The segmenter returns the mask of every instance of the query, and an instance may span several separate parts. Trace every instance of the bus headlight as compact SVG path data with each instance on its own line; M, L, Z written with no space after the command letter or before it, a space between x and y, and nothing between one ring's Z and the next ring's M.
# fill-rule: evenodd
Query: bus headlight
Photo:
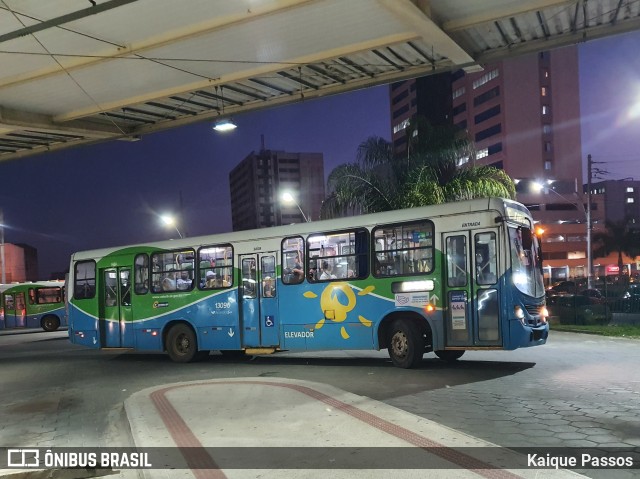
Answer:
M521 306L517 305L514 308L514 313L517 319L519 319L524 325L524 320L525 316L524 311Z
M547 323L547 319L549 315L549 313L546 307L544 306L542 306L539 310L540 318L540 322L544 324L545 323Z

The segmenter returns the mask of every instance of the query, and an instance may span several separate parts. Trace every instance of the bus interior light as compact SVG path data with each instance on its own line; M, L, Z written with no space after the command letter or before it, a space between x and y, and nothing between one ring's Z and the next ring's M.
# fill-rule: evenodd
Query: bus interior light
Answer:
M400 292L404 293L408 292L431 291L435 288L433 280L421 280L419 281L406 281L398 284L397 288L394 287L394 292Z

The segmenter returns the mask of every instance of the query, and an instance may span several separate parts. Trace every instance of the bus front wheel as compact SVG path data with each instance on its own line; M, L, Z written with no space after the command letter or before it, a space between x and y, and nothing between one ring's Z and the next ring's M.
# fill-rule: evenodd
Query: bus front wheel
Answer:
M57 330L60 326L60 322L59 318L53 315L48 315L43 317L41 321L41 326L45 332L52 332Z
M439 359L449 362L452 362L458 359L464 354L465 350L439 350L434 352Z
M184 324L175 324L169 331L167 337L166 347L169 357L175 362L186 363L203 359L209 355L209 351L198 351L197 346L197 340L194 331L188 326Z
M392 325L389 332L388 347L388 351L393 364L397 367L408 369L415 367L421 362L424 351L424 346L422 336L415 325L411 322L403 320L396 320Z

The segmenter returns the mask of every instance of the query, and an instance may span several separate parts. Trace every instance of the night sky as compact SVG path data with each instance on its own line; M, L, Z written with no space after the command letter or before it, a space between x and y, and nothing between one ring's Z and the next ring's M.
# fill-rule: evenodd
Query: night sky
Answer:
M181 214L180 231L190 236L231 231L229 172L251 152L260 150L262 134L267 149L301 152L322 152L324 156L326 176L336 165L354 161L358 145L372 134L390 139L388 87L382 86L233 117L239 127L233 132L219 133L212 130L213 122L206 122L144 136L139 142L116 141L59 151L0 163L0 207L4 209L6 243L26 243L38 249L40 278L47 279L51 272L66 271L71 253L82 250L169 239L177 235L176 231L161 224L158 215L166 213Z
M640 45L640 31L628 34L614 36L589 42L579 46L582 152L585 159L584 176L586 182L586 157L590 153L594 161L601 162L595 166L610 173L601 179L619 179L630 177L640 181L640 56L638 52Z
M139 142L113 141L0 163L0 207L4 210L6 243L28 243L38 249L40 277L45 280L54 271L67 270L70 253L81 250L168 239L176 236L175 231L160 224L158 214L180 212L180 200L182 196L182 222L178 228L190 236L231 231L228 173L250 153L260 149L262 134L267 149L301 152L320 152L324 154L326 175L338 164L354 161L358 145L372 134L390 139L388 87L382 86L233 117L239 129L224 134L213 131L211 121L144 136ZM640 177L640 57L637 52L640 41L640 31L585 43L580 46L580 80L583 157L590 153L596 161L606 162L597 166L612 173L606 178Z

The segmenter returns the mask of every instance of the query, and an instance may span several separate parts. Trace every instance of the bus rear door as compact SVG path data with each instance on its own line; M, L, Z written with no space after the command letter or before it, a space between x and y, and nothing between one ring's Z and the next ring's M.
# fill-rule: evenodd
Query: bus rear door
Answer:
M102 286L101 290L99 323L101 343L101 347L133 347L133 335L131 301L131 268L110 268L101 270Z
M499 317L499 291L498 287L499 273L499 255L497 237L498 229L485 229L451 234L443 234L443 242L445 249L445 262L444 283L446 295L447 312L445 316L446 326L446 341L445 346L450 348L497 347L502 345Z
M5 328L10 329L8 328L24 327L26 326L25 293L23 292L4 293L4 306Z
M241 302L241 316L240 320L242 335L242 344L243 348L275 347L279 345L279 332L276 271L277 257L277 252L262 252L258 254L243 255L239 257L241 281L239 298Z

